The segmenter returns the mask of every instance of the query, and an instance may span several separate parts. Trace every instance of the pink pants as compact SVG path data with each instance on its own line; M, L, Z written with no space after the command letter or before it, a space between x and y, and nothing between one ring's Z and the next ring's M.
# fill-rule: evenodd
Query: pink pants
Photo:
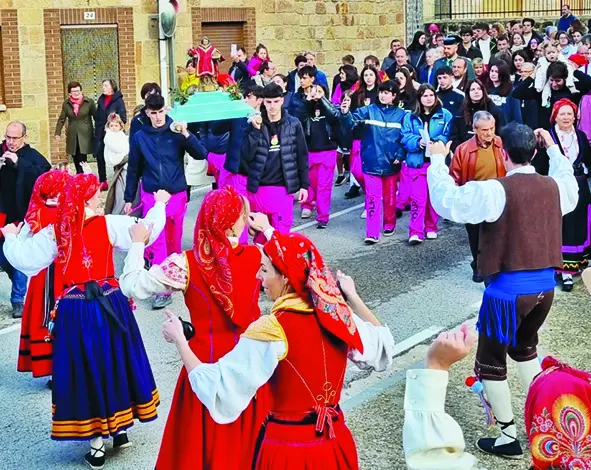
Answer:
M248 191L248 196L251 206L251 211L265 213L269 218L270 224L278 231L284 233L289 233L293 223L294 194L288 194L286 188L281 186L260 186L255 194Z
M182 240L184 219L187 209L187 192L183 191L172 195L166 207L166 223L164 229L154 243L145 249L145 257L153 264L160 264L170 255L174 253L182 253ZM143 218L147 214L148 210L154 206L155 202L153 194L146 192L142 188L141 195Z
M427 179L427 170L430 164L426 163L420 168L412 168L408 167L408 171L410 190L411 207L409 225L409 236L417 235L422 240L427 232L433 232L437 233L438 229L437 224L439 217L431 205L429 198Z
M404 211L409 204L410 206L410 188L409 169L404 161L401 168L398 188L397 199L397 209Z
M354 140L352 146L350 156L350 166L351 172L363 190L365 191L365 175L362 170L361 151L361 140Z
M220 182L220 173L223 168L226 158L226 154L219 154L211 152L207 154L208 170L208 174L214 177L215 180L219 187L223 186Z
M308 197L306 201L302 206L303 209L313 210L313 202L316 201L317 216L316 221L324 223L328 223L329 219L334 174L336 166L336 150L331 150L320 152L309 152L309 171L310 185L308 189Z
M222 166L220 170L218 184L219 188L222 188L226 186L230 186L234 188L237 192L239 194L248 198L249 198L248 192L246 188L247 186L247 177L243 175L239 174L235 174L228 171ZM244 245L248 244L248 228L246 226L239 239L240 244Z
M367 212L366 225L366 237L370 237L379 239L383 224L384 230L391 230L395 228L396 224L396 184L400 175L380 176L365 174L366 195L365 202L365 207Z
M581 99L579 107L580 120L579 121L579 129L585 133L590 143L591 143L591 93L583 96Z

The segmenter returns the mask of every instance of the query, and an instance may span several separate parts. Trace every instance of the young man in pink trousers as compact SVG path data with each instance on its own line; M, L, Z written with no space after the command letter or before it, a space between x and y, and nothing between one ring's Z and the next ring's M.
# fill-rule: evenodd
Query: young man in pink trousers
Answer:
M160 264L169 254L182 252L183 223L187 207L187 185L184 172L184 156L186 151L194 159L202 160L206 158L207 150L197 137L188 131L185 123L177 123L174 131L170 128L174 121L166 115L165 101L162 96L154 94L146 99L146 114L150 121L150 125L144 125L131 139L125 194L126 205L124 210L127 215L133 211L132 205L141 179L141 199L143 216L155 205L154 193L159 190L165 190L171 194L171 198L166 208L167 219L164 231L150 247L146 248L145 256L151 264ZM170 295L158 295L153 300L153 308L163 308L171 302Z
M307 200L302 205L301 219L307 219L311 217L315 207L317 212L317 229L325 229L329 221L331 200L337 156L337 146L336 137L338 130L338 117L331 113L324 112L324 106L318 101L328 95L328 91L315 83L317 70L313 67L305 66L298 71L301 85L298 91L292 96L289 113L300 120L303 127L309 152L310 184Z
M241 158L248 167L247 189L252 211L266 213L272 226L283 233L289 233L293 223L293 214L294 194L299 191L298 202L305 202L308 196L309 175L308 151L303 130L300 121L283 111L283 89L278 85L272 82L263 89L264 110L250 119L251 125L247 128L241 151Z

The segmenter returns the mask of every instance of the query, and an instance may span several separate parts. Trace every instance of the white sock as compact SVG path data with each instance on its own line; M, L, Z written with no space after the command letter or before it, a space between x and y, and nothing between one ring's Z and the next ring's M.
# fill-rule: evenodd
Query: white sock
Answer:
M486 395L496 418L501 423L508 423L514 421L514 416L512 410L510 389L507 381L498 381L482 380ZM507 444L512 442L517 439L515 423L503 429L500 437L496 440L495 445ZM505 427L499 424L499 428Z
M538 374L542 372L541 366L537 355L534 359L524 362L516 362L519 377L521 381L524 388L528 391L533 380Z
M567 273L562 273L562 280L564 281L568 280L572 281L573 279L572 275Z
M91 456L94 457L99 458L104 457L105 453L105 448L104 443L102 437L96 437L98 438L94 438L90 441L91 451Z
M356 179L354 175L351 172L350 177L350 182L349 180L350 187L351 187L355 185L359 186L359 184Z

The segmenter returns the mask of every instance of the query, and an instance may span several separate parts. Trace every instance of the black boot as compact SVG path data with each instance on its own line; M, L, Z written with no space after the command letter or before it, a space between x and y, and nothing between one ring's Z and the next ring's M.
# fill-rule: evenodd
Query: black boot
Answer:
M360 186L356 185L354 185L350 187L349 191L345 193L344 197L346 198L344 199L351 199L359 197L361 195Z

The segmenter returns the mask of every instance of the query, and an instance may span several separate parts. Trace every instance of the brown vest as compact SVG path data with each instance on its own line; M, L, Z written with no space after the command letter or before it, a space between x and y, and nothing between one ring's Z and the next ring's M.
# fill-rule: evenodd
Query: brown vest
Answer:
M501 216L495 223L481 223L479 245L478 269L481 276L486 277L502 272L533 270L548 268L558 268L562 266L562 218L558 186L553 179L537 174L517 174L498 179L506 192L506 206Z

